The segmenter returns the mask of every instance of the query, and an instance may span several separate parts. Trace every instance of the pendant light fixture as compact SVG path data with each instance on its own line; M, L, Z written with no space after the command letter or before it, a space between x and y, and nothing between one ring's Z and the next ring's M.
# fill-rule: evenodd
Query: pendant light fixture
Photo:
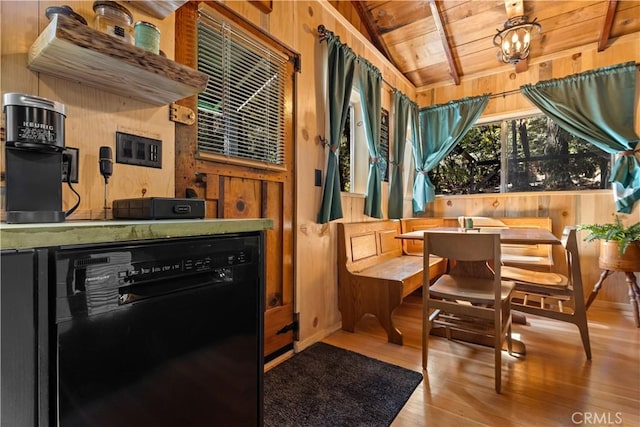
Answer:
M499 48L499 55L500 60L506 63L516 64L528 57L530 50L530 46L531 40L541 32L541 26L535 19L531 22L528 22L528 17L524 15L512 17L506 21L502 30L497 30L497 34L493 37L493 44Z

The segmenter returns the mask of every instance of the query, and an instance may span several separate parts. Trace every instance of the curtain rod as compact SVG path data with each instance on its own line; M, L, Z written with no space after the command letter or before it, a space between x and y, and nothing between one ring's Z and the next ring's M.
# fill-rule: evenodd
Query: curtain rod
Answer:
M491 99L501 97L518 93L521 93L520 89L513 89L515 90L511 90L493 94L491 94L489 98ZM636 70L640 70L640 63L636 63L635 66Z
M504 97L508 95L512 95L514 94L521 93L520 89L512 89L514 90L505 91L498 93L494 93L489 96L489 99L492 99L500 97Z
M488 99L493 99L510 95L521 93L520 89L515 89L513 90L505 91L498 93L491 94ZM324 41L326 39L328 30L323 24L319 24L317 28L318 34L319 32L320 42ZM397 88L392 85L383 78L382 77L382 82L384 83L392 89L397 91ZM640 69L640 63L636 63L636 69Z
M319 24L321 25L318 25L317 30L319 34L320 42L324 41L327 37L327 32L329 31L323 24ZM382 76L382 82L388 86L390 88L394 90L397 90L397 88L387 81Z

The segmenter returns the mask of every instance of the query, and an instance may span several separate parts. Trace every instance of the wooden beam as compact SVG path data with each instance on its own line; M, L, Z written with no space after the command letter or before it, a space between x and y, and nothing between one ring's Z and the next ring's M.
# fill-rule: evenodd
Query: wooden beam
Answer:
M370 15L362 1L358 0L352 0L351 3L358 15L368 34L368 37L376 48L391 62L394 63L393 59L384 42L379 34L375 25L372 21L372 16Z
M528 58L525 58L525 59L518 61L515 65L514 64L516 73L526 72L528 69Z
M456 85L460 85L460 73L453 57L451 47L449 43L446 31L441 15L435 0L429 0L429 4L436 28L440 36L443 48L448 62L450 74Z
M507 17L507 19L513 18L513 17L525 15L524 14L523 0L505 0L505 6Z
M603 26L600 36L598 47L598 52L604 51L608 45L610 34L616 11L618 0L609 0L608 5L607 12Z

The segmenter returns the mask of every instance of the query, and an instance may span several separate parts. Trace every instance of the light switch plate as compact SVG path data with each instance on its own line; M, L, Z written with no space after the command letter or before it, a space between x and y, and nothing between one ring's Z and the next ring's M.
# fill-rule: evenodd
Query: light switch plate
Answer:
M116 132L116 163L128 164L147 167L162 168L162 141L137 135L120 132Z

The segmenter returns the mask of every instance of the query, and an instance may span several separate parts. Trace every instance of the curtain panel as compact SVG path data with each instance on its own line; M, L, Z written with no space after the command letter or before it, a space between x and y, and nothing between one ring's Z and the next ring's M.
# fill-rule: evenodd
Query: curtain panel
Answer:
M435 189L427 174L431 170L437 166L439 162L447 156L475 123L486 107L490 95L483 95L474 97L469 97L443 104L424 108L420 110L419 114L421 138L419 142L414 141L414 156L416 167L416 175L413 187L413 213L425 213L426 203L435 200Z
M389 187L388 216L391 219L399 219L403 217L403 202L404 198L403 177L403 163L405 152L407 126L411 119L413 140L415 142L417 133L417 122L412 119L417 116L418 112L417 105L413 102L405 95L398 90L394 90L393 107L394 120L395 124L393 131L393 139L394 143L392 152L393 158L390 162L392 167L391 172L391 181Z
M601 68L559 79L555 79L521 87L521 92L546 115L567 131L591 143L605 152L618 155L613 166L610 180L612 184L616 210L622 213L631 213L634 204L640 197L640 165L638 161L636 148L639 138L634 129L636 65L633 61L625 63Z
M362 108L365 133L370 159L364 210L365 215L379 219L383 217L381 204L382 200L380 161L384 161L379 156L381 120L381 110L382 106L381 97L382 76L380 70L363 58L359 56L358 61L360 97Z
M317 222L323 224L343 217L340 194L341 193L338 154L341 134L344 127L349 109L349 102L355 73L356 55L347 45L340 43L339 37L335 36L332 32L326 30L327 50L327 92L329 115L329 137L327 143L329 148L325 180L320 210L318 214Z

